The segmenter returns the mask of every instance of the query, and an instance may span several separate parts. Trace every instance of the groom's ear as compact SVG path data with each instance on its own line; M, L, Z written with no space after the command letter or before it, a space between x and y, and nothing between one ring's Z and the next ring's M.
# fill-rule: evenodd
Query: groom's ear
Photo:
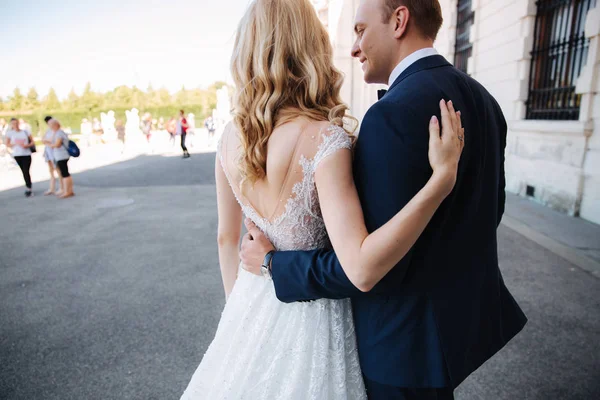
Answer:
M393 13L391 18L394 25L394 36L396 39L400 39L406 34L409 20L410 18L410 12L406 6L401 6L396 8Z

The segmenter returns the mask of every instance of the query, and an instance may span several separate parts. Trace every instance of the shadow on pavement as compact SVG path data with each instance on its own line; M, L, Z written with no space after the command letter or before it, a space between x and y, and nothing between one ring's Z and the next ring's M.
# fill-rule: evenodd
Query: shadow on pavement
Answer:
M211 185L215 184L214 172L215 153L196 153L187 159L183 159L179 156L151 155L140 155L134 158L108 165L72 173L76 193L78 187L103 188L169 186L202 185L206 184ZM0 197L8 197L23 196L24 185L21 187L0 191ZM33 183L34 195L39 196L48 188L49 180Z

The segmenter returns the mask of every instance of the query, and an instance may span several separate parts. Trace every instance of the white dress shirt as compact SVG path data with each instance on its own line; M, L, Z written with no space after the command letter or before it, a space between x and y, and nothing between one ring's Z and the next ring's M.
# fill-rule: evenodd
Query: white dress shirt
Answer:
M405 58L395 67L390 76L388 81L388 85L391 86L396 79L400 76L402 72L415 62L423 58L434 55L437 55L438 53L434 48L430 47L431 48L426 48L420 49L412 53Z

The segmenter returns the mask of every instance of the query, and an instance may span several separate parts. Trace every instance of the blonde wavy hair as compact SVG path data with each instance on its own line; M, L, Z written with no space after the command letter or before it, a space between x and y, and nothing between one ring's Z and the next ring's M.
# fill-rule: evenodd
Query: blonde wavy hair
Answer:
M328 121L345 129L351 136L357 125L356 119L345 114L348 107L341 101L340 92L344 77L333 65L333 52L327 32L317 16L315 9L308 0L255 0L251 4L238 26L231 63L231 71L236 87L233 103L234 124L239 131L243 150L238 166L243 182L254 183L266 175L267 144L275 127L300 116L319 121ZM345 126L354 126L348 130Z

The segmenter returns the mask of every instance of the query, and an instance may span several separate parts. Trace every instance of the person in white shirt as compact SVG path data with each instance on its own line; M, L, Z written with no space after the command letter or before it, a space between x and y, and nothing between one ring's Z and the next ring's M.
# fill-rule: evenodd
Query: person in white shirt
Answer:
M54 159L53 150L51 146L54 142L54 132L48 127L42 141L45 146L44 151L44 159L48 165L50 180L50 185L48 190L43 195L51 195L55 194L60 197L64 191L63 182L60 178L59 171ZM52 118L52 117L47 115L44 119L47 125ZM55 192L56 186L55 181L58 181L60 190Z
M4 137L5 133L6 132L8 128L8 124L6 122L4 118L0 118L0 136Z
M19 120L12 118L10 122L11 128L6 132L5 143L8 148L11 149L12 155L19 166L22 172L26 187L25 196L28 197L32 197L32 185L30 173L31 163L31 148L35 145L30 133L20 128Z
M85 117L82 121L81 126L81 134L83 138L83 140L87 147L89 147L91 143L91 139L93 132L93 127L91 122L86 118Z

